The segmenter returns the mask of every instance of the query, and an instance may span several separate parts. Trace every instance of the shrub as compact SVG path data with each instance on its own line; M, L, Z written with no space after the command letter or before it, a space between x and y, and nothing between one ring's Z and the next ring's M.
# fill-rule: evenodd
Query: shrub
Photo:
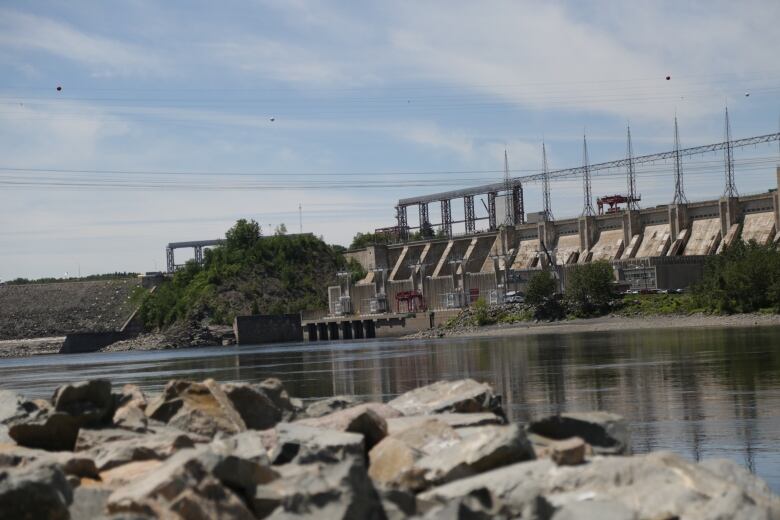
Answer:
M602 313L606 310L613 296L613 288L614 276L612 267L605 261L599 261L574 267L567 281L566 298L574 314L578 316L589 316Z
M479 297L474 304L474 315L478 326L482 326L494 323L494 321L490 318L488 310L488 306L484 298Z
M544 270L537 273L529 280L526 290L525 302L534 305L539 305L554 295L556 290L556 282L549 271Z

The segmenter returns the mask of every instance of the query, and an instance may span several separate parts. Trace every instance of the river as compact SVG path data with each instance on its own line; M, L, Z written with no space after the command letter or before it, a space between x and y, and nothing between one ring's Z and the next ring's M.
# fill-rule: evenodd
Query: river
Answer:
M674 451L692 459L723 457L734 459L766 480L776 493L780 488L780 326L724 329L673 329L426 340L378 340L248 347L218 347L186 350L43 356L0 360L0 386L33 397L49 397L54 388L62 382L101 377L108 378L117 386L130 382L154 392L171 378L203 379L211 377L221 381L257 381L274 376L283 380L291 395L309 399L349 393L375 400L388 400L399 393L437 380L467 377L490 382L502 396L510 419L521 421L557 412L602 409L622 414L630 421L634 453L661 449Z

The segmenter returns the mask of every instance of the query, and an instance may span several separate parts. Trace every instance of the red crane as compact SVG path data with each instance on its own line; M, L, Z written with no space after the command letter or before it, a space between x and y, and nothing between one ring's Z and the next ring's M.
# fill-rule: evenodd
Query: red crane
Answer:
M615 195L604 196L597 198L598 215L605 214L604 205L608 206L606 212L607 214L616 213L622 210L619 206L619 204L627 204L630 202L639 202L642 197L631 198L624 195L615 194Z

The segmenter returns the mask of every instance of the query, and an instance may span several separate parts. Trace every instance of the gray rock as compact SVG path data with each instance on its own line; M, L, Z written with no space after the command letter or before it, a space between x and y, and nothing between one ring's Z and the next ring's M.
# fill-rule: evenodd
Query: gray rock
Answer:
M416 499L414 494L403 490L393 489L385 489L383 490L377 490L379 494L383 509L388 520L402 520L416 515Z
M83 426L105 424L109 423L114 410L114 401L111 391L111 383L107 380L98 379L63 385L55 390L52 400L53 408L58 412L63 412L80 418Z
M145 395L140 388L135 385L127 384L122 388L122 392L118 394L113 394L115 405L115 410L112 421L114 426L140 432L146 431L148 427L148 418L146 417L145 410L148 403Z
M59 465L65 474L79 477L98 478L98 472L93 459L82 453L76 453L65 451L59 451L55 452L28 448L12 444L0 445L0 467L13 467L17 468L34 467L42 464Z
M144 432L148 429L149 421L145 414L144 410L134 405L126 405L116 410L113 417L112 422L116 427L138 432Z
M9 436L21 446L57 451L73 449L80 428L106 425L110 423L114 405L109 382L104 380L93 380L65 385L56 389L53 398L53 407L48 407L38 402L24 402L21 406L26 412L6 419Z
M535 459L534 451L523 430L518 424L504 426L484 426L482 432L471 435L458 443L437 451L420 459L402 478L404 485L416 490L449 482L513 463Z
M630 437L627 423L621 416L603 411L590 412L565 413L559 415L555 415L531 422L527 427L529 433L541 437L541 439L532 438L533 442L544 444L545 439L561 440L573 437L579 437L592 446L594 453L607 455L630 454Z
M327 430L307 426L297 423L279 423L275 429L268 432L264 444L269 452L269 458L275 465L293 462L304 464L315 462L338 462L350 458L358 457L363 458L365 451L365 445L363 436L359 434Z
M362 434L365 438L366 448L369 450L387 435L387 425L385 417L400 415L398 411L386 405L378 403L366 403L332 413L321 417L298 420L296 424L318 428Z
M597 501L583 501L567 504L553 515L552 520L637 520L636 514L630 509L619 502L607 500L601 500Z
M596 457L587 463L576 466L557 466L547 459L515 464L456 481L430 490L418 495L418 506L425 507L445 503L479 488L491 489L497 501L515 508L520 503L540 496L555 507L561 509L571 506L575 512L578 504L585 500L618 502L639 518L780 518L780 497L737 485L701 466L670 453L656 452L648 455Z
M55 451L72 450L82 422L79 418L64 412L52 412L39 410L23 418L17 418L11 421L8 428L8 435L18 444L22 446Z
M705 468L721 478L755 494L764 495L768 495L772 493L767 483L734 461L729 459L708 459L699 463L699 466Z
M108 497L112 491L108 489L100 487L85 487L76 487L73 491L73 501L69 508L70 520L92 520L106 518L103 514Z
M305 416L311 418L315 418L324 416L339 410L343 410L362 403L362 400L354 396L344 395L340 395L318 400L313 402L306 407Z
M441 413L436 415L436 419L456 429L484 426L487 425L499 425L505 423L504 419L492 413ZM432 418L428 415L414 415L386 419L388 426L388 434L391 435L404 430L417 427Z
M403 430L382 440L369 453L370 464L369 469L369 474L374 481L381 485L394 488L405 487L403 481L404 475L412 469L417 461L427 455L431 455L435 453L460 442L461 438L456 431L445 423L431 417L427 415L427 420L416 427Z
M464 497L460 497L449 502L445 505L437 507L429 511L424 517L426 520L479 520L506 519L511 517L504 508L497 504L489 490L482 488L473 491ZM523 515L524 519L528 515Z
M269 378L256 385L259 390L263 391L266 395L282 413L282 419L285 421L292 421L303 412L303 407L300 399L294 398L289 396L281 381L276 378Z
M392 400L388 404L399 411L404 415L420 415L450 412L459 413L469 413L492 412L501 417L505 417L501 404L501 398L495 395L491 386L487 384L479 383L471 379L464 379L456 381L442 381L407 392Z
M220 454L225 455L231 455L257 463L266 466L270 464L269 455L263 443L263 435L257 432L251 431L247 431L229 437L225 437L214 440L211 444L211 449Z
M279 468L282 477L265 485L257 486L256 493L264 512L277 501L277 506L267 518L356 519L384 519L385 517L380 499L365 471L365 467L361 458L353 458L337 463L317 463L302 465L290 464ZM261 511L256 509L256 514L260 517Z
M248 510L240 500L236 501L234 492L252 497L256 487L277 477L275 472L245 459L215 453L209 446L202 446L195 449L180 450L148 475L114 491L106 502L110 513L130 513L159 514L169 509L187 518L196 517L197 511L209 511L218 517L227 511L232 511L238 518L245 517Z
M17 393L7 390L0 390L0 424L19 416L23 416L34 410L29 407L31 406L35 408L34 403L23 400Z
M107 429L97 430L81 429L76 444L76 452L85 453L94 460L97 468L101 472L135 461L154 460L164 460L180 450L193 447L197 444L208 443L208 438L170 428L164 428L152 433L142 434L120 429Z
M30 467L0 470L0 518L9 519L26 519L33 520L42 519L65 520L69 519L68 505L73 501L72 491L63 472L58 465L47 465L43 464Z
M219 432L234 434L246 430L246 425L240 415L233 407L231 402L217 383L210 379L201 383L178 380L170 381L164 389L163 393L148 404L146 410L146 415L153 419L161 421L179 429L211 437L215 436Z
M282 418L282 412L266 394L262 389L259 389L254 385L243 383L222 384L222 389L230 400L233 406L240 415L248 428L261 430L271 428L277 424Z

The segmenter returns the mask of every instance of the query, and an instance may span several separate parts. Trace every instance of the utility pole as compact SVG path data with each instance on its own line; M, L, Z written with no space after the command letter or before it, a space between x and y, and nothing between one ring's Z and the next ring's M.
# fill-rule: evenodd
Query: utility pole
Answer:
M547 160L545 143L543 140L543 217L545 221L550 221L554 220L551 208L550 185L548 162Z
M630 210L639 210L638 199L636 192L636 186L635 171L633 157L633 149L630 128L630 126L627 126L627 177L628 197L627 208Z
M675 147L674 151L675 167L675 192L673 202L673 204L685 204L689 202L684 193L683 173L681 156L680 153L680 144L677 118L675 114Z
M592 204L591 185L589 161L586 138L583 134L583 179L584 203L582 216L594 216L595 212Z
M738 194L735 182L733 155L733 148L731 140L730 124L728 111L728 107L726 105L725 114L725 140L724 155L726 184L724 194L725 198L733 198L738 197Z
M299 213L299 233L303 234L302 221L302 206L300 202L299 205L299 209L298 207Z

